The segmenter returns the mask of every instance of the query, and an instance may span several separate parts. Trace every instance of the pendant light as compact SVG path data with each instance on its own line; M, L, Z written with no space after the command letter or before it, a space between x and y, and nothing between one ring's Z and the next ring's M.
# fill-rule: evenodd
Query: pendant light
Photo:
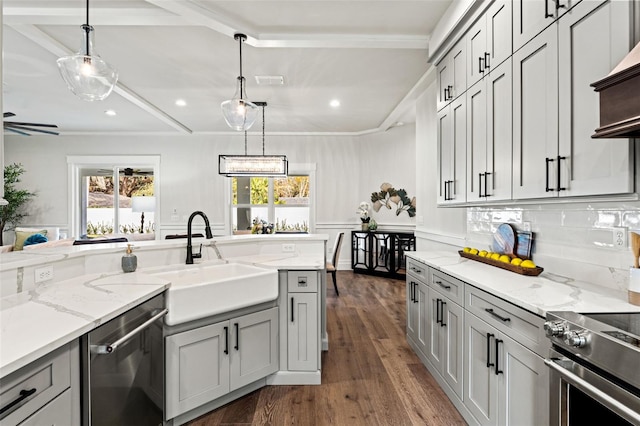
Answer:
M247 155L247 134L245 130L245 155L219 155L219 174L229 177L251 176L262 177L286 177L288 172L288 163L286 155L265 155L265 123L264 112L267 102L255 102L255 106L262 106L262 119L263 123L262 130L262 155Z
M91 101L102 100L108 97L116 85L118 77L117 71L97 54L94 48L93 33L94 29L89 24L89 0L86 0L86 23L81 26L83 34L82 46L76 54L62 57L57 60L57 64L61 75L67 84L68 88L77 96L86 101Z
M233 129L239 131L247 131L254 123L258 114L258 106L245 98L246 94L245 85L245 80L242 74L242 45L246 40L246 35L238 33L234 35L234 39L239 41L240 65L240 74L237 79L236 91L232 99L222 102L221 107L226 123Z

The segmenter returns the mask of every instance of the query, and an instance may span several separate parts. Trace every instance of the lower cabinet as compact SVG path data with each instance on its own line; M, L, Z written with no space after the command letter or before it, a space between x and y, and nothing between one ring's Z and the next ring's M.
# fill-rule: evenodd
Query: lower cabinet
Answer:
M279 366L277 353L278 343L278 307L242 316L218 323L186 331L166 337L166 408L165 416L167 420L189 411L277 371Z
M541 425L548 424L548 370L542 358L472 314L468 313L465 320L465 339L467 346L465 357L465 370L466 384L463 397L465 405L481 425Z
M288 371L314 371L318 370L318 353L317 310L317 299L318 297L316 293L289 293L290 302L288 312Z
M407 279L407 335L412 339L414 344L425 354L428 352L429 338L428 334L430 313L428 298L428 286L423 282L408 274Z

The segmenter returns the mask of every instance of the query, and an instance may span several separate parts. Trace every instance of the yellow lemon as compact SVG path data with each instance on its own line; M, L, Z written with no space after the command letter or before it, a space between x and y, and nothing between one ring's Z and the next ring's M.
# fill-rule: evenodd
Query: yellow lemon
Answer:
M482 257L486 257L488 253L486 250L482 250L477 254Z
M536 266L534 262L530 260L524 260L520 265L521 267L526 268L535 268Z
M516 257L511 260L511 264L517 266L521 264L523 262L522 259Z
M476 255L480 252L475 248L473 248L468 252L473 255Z
M464 247L463 250L463 252L468 253L470 252L471 248L469 247Z
M499 260L500 256L500 254L498 253L492 253L491 258L491 259L495 260Z
M504 254L499 257L499 261L506 263L510 263L511 260L509 256L505 254Z

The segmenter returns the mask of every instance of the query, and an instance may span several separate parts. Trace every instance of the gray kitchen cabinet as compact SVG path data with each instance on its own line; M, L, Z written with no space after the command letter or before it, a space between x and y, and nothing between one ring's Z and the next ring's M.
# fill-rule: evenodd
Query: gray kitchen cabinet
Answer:
M429 327L430 309L429 300L429 290L424 278L412 271L415 270L422 272L427 272L427 267L410 259L408 262L409 268L406 279L407 327L407 337L412 340L413 344L426 356L429 351Z
M80 385L79 381L80 373L79 351L77 342L72 342L46 355L24 367L0 379L0 406L5 410L0 417L0 424L15 425L35 425L46 424L66 426L80 424Z
M589 137L598 125L599 117L598 100L589 83L607 74L630 49L630 30L629 25L631 2L584 0L573 7L560 18L513 55L513 121L513 165L513 199L560 197L633 193L633 153L631 143L623 141L594 141Z
M288 286L287 329L287 371L319 371L319 334L318 311L318 296L317 292L319 280L318 271L289 271L287 276Z
M433 288L429 288L428 297L429 314L427 322L429 340L428 349L426 353L428 358L450 386L457 396L462 400L463 384L463 332L464 316L462 307Z
M466 101L465 96L460 96L438 113L438 178L437 201L438 205L455 204L465 203L466 199L465 177L466 157Z
M166 394L165 415L168 420L221 397L232 391L264 377L276 371L279 365L277 356L278 334L278 308L276 307L175 334L166 337Z
M493 3L468 31L466 36L467 64L467 86L471 86L484 77L494 68L499 65L512 55L512 14L511 0L498 0Z
M437 66L438 95L437 102L437 111L441 110L453 100L463 94L467 88L466 77L467 79L467 66L466 43L464 39L460 39Z
M478 82L467 91L467 167L466 174L467 202L496 201L511 199L512 109L512 82L511 57L494 69L482 80Z
M465 340L467 347L465 355L465 376L464 397L465 405L481 425L539 425L548 424L548 372L542 358L527 349L494 327L469 312L465 319Z
M513 47L514 53L550 25L554 23L557 18L566 12L582 0L513 0Z

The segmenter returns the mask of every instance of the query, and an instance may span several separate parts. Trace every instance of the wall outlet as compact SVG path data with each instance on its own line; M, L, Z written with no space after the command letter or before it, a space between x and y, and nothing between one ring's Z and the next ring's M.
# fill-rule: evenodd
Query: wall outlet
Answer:
M282 244L282 252L294 252L295 250L295 244Z
M627 232L626 228L620 227L616 228L613 228L613 244L614 248L625 249L627 248Z
M52 265L48 265L40 268L36 268L35 271L35 283L38 283L50 280L53 278L53 267Z
M531 223L529 222L524 222L522 223L523 231L531 232Z

